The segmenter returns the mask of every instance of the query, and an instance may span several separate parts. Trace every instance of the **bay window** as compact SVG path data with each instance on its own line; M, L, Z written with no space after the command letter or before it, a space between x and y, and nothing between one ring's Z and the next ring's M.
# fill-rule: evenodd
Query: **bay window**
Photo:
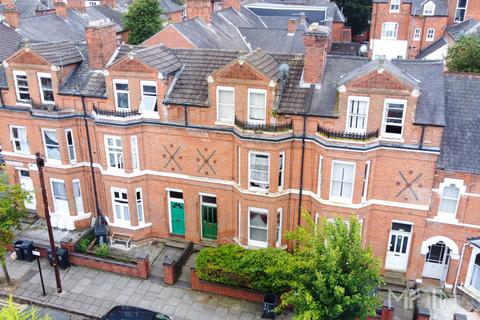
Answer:
M268 190L269 186L269 155L265 153L250 152L249 157L249 185L251 188L266 189Z
M284 185L284 174L285 158L285 154L286 153L282 152L279 155L279 168L278 185L278 189L279 191L283 191Z
M67 194L64 181L62 180L54 179L50 179L53 197L54 206L56 215L57 214L62 214L69 215L69 207Z
M348 102L347 122L346 129L347 132L363 133L366 132L367 126L367 117L369 102L369 97L349 97Z
M106 142L107 158L109 168L122 169L124 168L123 157L122 138L114 136L106 136L105 139Z
M83 204L81 188L79 179L74 179L76 180L73 180L73 189L75 201L76 209L78 215L79 213L79 215L84 213L84 209Z
M277 220L276 239L276 246L279 247L281 246L282 238L282 230L283 208L278 208L277 213Z
M12 126L10 128L11 139L13 146L13 150L16 154L17 153L29 154L30 152L26 134L26 128L24 127Z
M116 109L119 111L126 111L130 110L130 104L129 87L128 80L113 80L114 92L115 101Z
M253 123L265 124L266 120L266 90L248 89L248 122Z
M128 194L126 189L112 188L112 199L114 212L115 222L117 224L121 224L130 225L130 216L128 200Z
M353 195L354 174L355 170L355 164L353 163L338 161L333 161L332 164L331 185L330 196L330 200L335 200L345 202L351 202Z
M75 148L74 144L73 133L72 129L69 129L65 130L66 135L67 149L69 157L70 162L76 162L76 155Z
M254 208L249 208L249 233L248 244L254 246L263 247L267 247L268 243L267 244L268 236L268 210L264 209Z
M49 104L54 103L54 96L51 75L47 73L38 73L37 75L38 79L40 94L42 103Z
M131 150L132 164L132 168L135 172L136 171L140 169L139 163L139 159L138 146L137 136L132 136L130 137L131 145Z
M61 160L60 148L55 129L42 129L44 146L47 160L48 161L60 162Z
M29 92L29 88L27 79L27 75L25 71L18 71L14 70L13 72L14 80L15 84L16 96L18 102L25 102L29 103L31 102L31 98Z
M233 124L235 119L235 92L234 88L230 87L222 87L218 86L217 89L217 120L219 121L231 123Z
M141 188L137 188L135 189L136 201L136 206L138 223L140 224L144 224L145 223L144 216L144 211L142 194L142 190Z
M385 105L382 133L383 137L395 138L397 139L402 137L406 104L406 100L385 99Z

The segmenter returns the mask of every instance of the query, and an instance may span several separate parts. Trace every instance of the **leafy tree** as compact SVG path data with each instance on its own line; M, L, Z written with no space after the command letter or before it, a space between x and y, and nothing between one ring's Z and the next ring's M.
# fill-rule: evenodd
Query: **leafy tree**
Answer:
M161 30L163 26L163 22L160 16L164 13L157 0L134 0L132 4L129 6L128 11L123 17L125 28L129 31L128 40L129 44L139 44Z
M346 24L352 27L352 34L356 35L360 34L365 31L369 29L369 21L371 16L372 4L372 0L335 0L337 5L343 12L347 20Z
M40 316L36 309L30 308L29 310L21 311L15 306L11 297L9 297L8 301L8 305L0 309L0 319L4 320L50 320L49 316Z
M20 229L21 223L21 219L28 215L23 202L29 198L28 192L22 190L19 185L9 185L6 174L2 174L0 177L0 262L8 285L11 285L11 282L6 265L7 246L13 243L14 237L13 228Z
M382 282L380 275L380 264L369 249L364 249L361 242L360 225L356 218L351 218L348 226L342 219L337 219L332 223L325 220L317 227L308 214L304 214L307 221L306 225L289 234L288 239L296 241L298 247L293 251L294 259L293 264L285 266L286 272L294 275L289 283L292 290L282 295L281 309L293 304L295 312L295 319L309 320L322 319L364 319L375 314L375 310L381 306L381 300L373 294Z
M447 58L447 66L450 71L461 72L465 72L480 73L480 36L476 35L472 35L463 37L457 42L455 46L449 48Z

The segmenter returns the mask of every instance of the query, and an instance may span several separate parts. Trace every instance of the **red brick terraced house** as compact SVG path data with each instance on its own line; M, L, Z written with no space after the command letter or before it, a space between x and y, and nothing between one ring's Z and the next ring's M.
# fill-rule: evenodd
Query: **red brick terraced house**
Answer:
M260 49L252 51L231 51L215 49L170 49L163 46L116 46L114 25L97 24L86 27L86 46L68 42L28 43L4 60L1 70L0 142L10 182L20 184L33 195L26 207L42 216L42 201L34 154L39 151L46 159L45 174L53 227L72 230L88 227L101 211L108 223L109 232L133 236L134 242L151 238L181 237L196 242L237 243L248 248L289 246L282 235L298 226L300 207L310 212L312 219L355 216L361 221L363 242L382 260L384 270L395 272L408 281L421 283L423 278L435 278L446 288L459 287L473 297L480 295L480 223L478 212L480 208L478 107L475 96L480 90L480 77L444 73L441 61L378 60L329 54L331 29L313 23L304 36L305 54L272 54Z
M480 2L471 0L373 0L370 34L370 54L374 58L383 56L389 59L401 58L414 59L425 50L432 46L438 46L438 42L443 40L446 27L461 23L470 19L480 19Z

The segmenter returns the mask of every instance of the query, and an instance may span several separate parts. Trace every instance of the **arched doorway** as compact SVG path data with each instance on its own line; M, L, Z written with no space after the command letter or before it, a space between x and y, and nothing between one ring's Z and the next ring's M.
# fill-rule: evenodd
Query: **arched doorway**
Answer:
M437 279L441 281L445 281L448 271L450 261L451 257L451 249L442 241L440 241L435 243L428 246L428 251L425 256L425 262L422 277Z

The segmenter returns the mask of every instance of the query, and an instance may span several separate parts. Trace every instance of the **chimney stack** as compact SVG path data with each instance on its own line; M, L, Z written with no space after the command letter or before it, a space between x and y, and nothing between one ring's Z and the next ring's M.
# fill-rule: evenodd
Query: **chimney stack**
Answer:
M193 19L197 17L203 19L206 23L210 23L211 19L211 15L213 10L212 3L210 0L187 0L186 2L186 6L187 18L189 19Z
M100 20L100 21L90 23L85 29L85 35L87 46L89 65L91 69L100 70L104 68L116 49L116 35L115 24L109 21Z
M221 0L222 10L231 7L235 9L236 11L240 12L241 5L240 4L240 0Z
M85 0L68 0L67 5L68 8L71 9L76 9L81 12L84 13L86 9L85 8Z
M61 0L59 0L55 2L55 11L56 15L66 20L68 17L67 7L65 2Z
M294 35L296 31L297 24L297 20L294 18L290 19L289 18L288 24L288 28L287 26L288 31L288 35Z
M116 0L102 0L101 3L101 5L108 5L113 8L116 8Z
M322 26L317 23L312 23L304 35L304 59L303 82L310 84L320 84L322 81L330 42L331 30L328 26Z
M15 4L12 2L10 2L6 4L6 5L3 12L3 15L7 24L14 29L18 28L20 24L20 17L19 13L16 8Z

